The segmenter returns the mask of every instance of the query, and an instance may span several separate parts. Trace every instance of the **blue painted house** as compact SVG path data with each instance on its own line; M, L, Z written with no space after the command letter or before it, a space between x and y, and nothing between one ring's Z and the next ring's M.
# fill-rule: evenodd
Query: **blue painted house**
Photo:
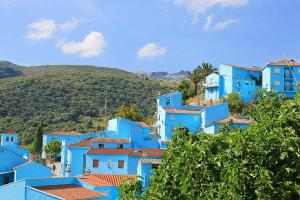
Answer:
M234 65L226 64L221 64L219 68L219 74L214 73L206 77L205 100L213 100L220 99L226 96L231 93L238 93L241 99L245 102L250 102L251 100L255 100L256 96L256 90L260 90L262 87L262 69L257 67L243 67Z
M187 106L182 104L182 96L180 92L174 92L172 93L163 95L158 97L157 104L157 132L160 137L160 143L164 144L171 139L175 130L176 126L184 126L188 128L193 133L203 132L206 133L218 133L218 128L215 122L222 120L225 120L229 118L229 112L228 103L223 103L207 107L193 106ZM234 120L232 126L242 127L243 125L239 123L234 122L239 120Z
M4 130L0 132L1 143L0 150L0 185L7 184L16 181L27 178L46 177L51 177L51 169L38 163L29 161L30 156L29 152L18 147L18 136L16 132L12 130Z
M82 183L78 178L71 177L69 178L49 178L31 179L27 179L8 184L0 187L0 200L14 199L15 200L72 200L76 199L89 200L98 200L107 199L105 194L94 190L92 186L88 187L87 185Z
M8 129L6 130L1 130L0 133L0 146L12 146L17 147L18 145L18 137L17 133L13 130L12 129Z
M262 74L263 76L263 86L267 91L274 90L290 98L295 96L300 79L300 63L297 63L293 60L283 59L283 60L272 62L267 63L267 64L263 70Z

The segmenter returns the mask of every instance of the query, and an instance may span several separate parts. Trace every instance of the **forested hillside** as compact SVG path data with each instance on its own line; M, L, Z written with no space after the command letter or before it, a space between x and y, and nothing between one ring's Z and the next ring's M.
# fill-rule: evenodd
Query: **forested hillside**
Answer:
M104 117L105 109L107 112L107 116L111 118L115 115L117 110L123 103L128 105L136 104L144 118L150 117L155 111L155 100L159 92L169 92L172 88L169 86L163 86L157 81L148 80L128 72L117 69L91 66L49 66L27 67L17 67L11 63L6 67L7 62L1 62L0 72L8 78L0 78L0 128L12 128L21 133L22 143L27 144L31 142L33 135L33 130L42 119L44 122L45 130L72 130L85 131L84 123L87 118L92 118L94 125L99 120ZM8 71L10 70L17 73L2 73L4 68ZM99 127L93 126L92 129L99 129ZM105 108L105 98L106 99L106 110Z

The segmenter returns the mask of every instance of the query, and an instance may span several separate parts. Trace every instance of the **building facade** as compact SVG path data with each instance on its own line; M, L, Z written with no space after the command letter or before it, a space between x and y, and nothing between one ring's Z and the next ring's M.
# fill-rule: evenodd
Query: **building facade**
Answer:
M228 94L233 93L238 93L241 99L245 102L249 102L256 99L256 90L260 90L262 87L262 69L257 67L243 67L227 64L221 64L219 68L219 74L214 73L206 77L205 100L215 100L227 97Z
M300 63L296 63L295 61L291 60L284 59L279 61L266 63L267 64L263 70L262 75L263 73L263 86L267 91L274 90L290 98L295 96L298 86L300 79Z

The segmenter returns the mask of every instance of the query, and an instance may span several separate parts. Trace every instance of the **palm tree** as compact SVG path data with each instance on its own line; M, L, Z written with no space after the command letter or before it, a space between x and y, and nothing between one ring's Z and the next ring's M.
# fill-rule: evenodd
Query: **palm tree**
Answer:
M198 67L194 70L197 70L200 77L201 77L203 92L204 94L204 87L203 85L206 81L206 77L211 74L214 73L218 73L218 69L213 66L212 64L208 63L202 63L202 65L196 66Z
M186 76L192 83L194 87L194 95L197 95L198 87L198 85L201 80L202 79L197 70L193 70L192 72L187 72Z
M202 63L201 67L200 65L196 67L198 68L194 69L197 70L202 78L202 79L206 80L204 79L209 75L213 73L218 73L218 69L213 66L212 64L208 63Z

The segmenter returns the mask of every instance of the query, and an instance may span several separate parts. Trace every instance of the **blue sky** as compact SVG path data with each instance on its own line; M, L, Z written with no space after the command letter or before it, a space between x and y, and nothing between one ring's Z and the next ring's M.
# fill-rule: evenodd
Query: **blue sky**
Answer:
M287 57L300 60L300 0L294 0L42 0L0 0L0 60L7 60L23 65L62 64L88 64L115 67L131 71L166 71L175 72L181 70L190 70L203 62L209 62L217 66L221 63L228 63L247 66L263 66L266 62Z

